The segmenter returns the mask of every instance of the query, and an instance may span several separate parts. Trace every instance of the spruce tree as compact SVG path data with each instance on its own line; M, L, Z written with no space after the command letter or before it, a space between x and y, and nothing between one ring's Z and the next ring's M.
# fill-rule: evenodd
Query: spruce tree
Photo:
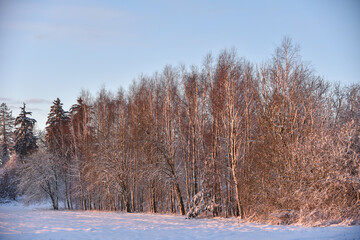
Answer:
M20 113L18 117L16 118L15 123L16 129L14 133L15 133L15 144L14 149L18 156L22 159L26 156L36 151L38 148L36 141L37 141L37 137L33 134L34 126L36 122L36 120L32 118L29 118L28 115L32 116L32 113L26 111L26 104L24 103Z
M64 183L64 191L65 189L64 201L66 202L68 210L72 208L71 197L72 187L72 176L73 164L71 160L71 146L70 123L70 119L67 112L63 110L62 103L58 97L53 103L48 117L46 129L45 142L46 142L48 151L55 156L54 167L60 170L62 182Z
M70 119L67 112L63 110L62 103L58 97L53 103L46 123L46 133L45 140L47 144L49 150L53 153L60 156L65 156L67 151L66 147L71 143L69 142L70 136L70 128L69 130Z
M7 107L6 103L2 103L0 106L0 138L0 165L4 165L10 158L10 148L12 144L13 140L13 133L14 119L12 116L12 111Z
M80 96L77 100L77 104L73 104L71 108L70 109L70 115L72 131L76 138L84 138L89 135L90 127L89 125L91 117L91 114L93 114L93 110L92 110L91 106L85 103L81 97Z

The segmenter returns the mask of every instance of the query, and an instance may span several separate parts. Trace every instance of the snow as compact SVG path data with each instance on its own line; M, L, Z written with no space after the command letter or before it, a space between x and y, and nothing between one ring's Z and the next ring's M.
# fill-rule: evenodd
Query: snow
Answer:
M176 215L132 213L86 211L56 211L50 210L50 205L35 205L26 207L18 203L10 203L0 205L0 239L19 239L17 240L30 239L44 240L53 239L65 239L69 240L76 239L193 239L219 239L223 240L230 239L255 239L259 240L264 239L360 239L360 226L341 226L319 227L285 226L280 226L264 225L252 223L247 223L235 218L223 219L225 218L212 218L186 219L182 216Z

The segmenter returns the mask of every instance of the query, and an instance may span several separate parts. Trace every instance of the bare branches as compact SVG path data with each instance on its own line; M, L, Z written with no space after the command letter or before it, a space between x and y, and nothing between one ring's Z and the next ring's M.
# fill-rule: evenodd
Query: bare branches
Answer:
M356 85L345 88L332 86L314 73L301 59L298 48L287 37L268 62L257 68L245 59L239 58L234 50L221 52L216 60L208 54L201 68L182 66L178 68L166 66L163 71L152 76L140 76L127 92L120 90L114 95L103 87L94 99L86 93L71 109L69 116L64 110L62 120L58 121L54 114L50 114L47 132L47 150L30 158L41 166L32 166L31 161L26 163L26 171L43 177L42 181L33 183L39 185L38 192L51 198L54 206L61 200L65 201L68 208L138 211L169 212L184 214L187 209L192 216L208 211L214 216L233 216L286 224L295 223L324 222L330 218L338 220L354 219L359 221L360 187L360 127L360 86ZM24 174L22 186L30 186L31 175ZM52 110L59 109L61 101L55 101Z

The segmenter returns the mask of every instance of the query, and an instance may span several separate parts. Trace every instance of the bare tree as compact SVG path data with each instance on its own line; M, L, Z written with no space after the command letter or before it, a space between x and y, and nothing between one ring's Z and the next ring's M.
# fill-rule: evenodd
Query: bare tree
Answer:
M19 187L20 191L27 197L26 199L27 203L42 200L49 198L51 199L52 205L54 210L59 210L59 202L61 195L60 170L61 169L55 156L44 151L45 150L41 150L37 152L26 158L24 162L21 167L21 175Z
M25 168L21 181L22 190L32 199L51 198L55 210L61 201L65 201L68 208L132 211L170 212L184 214L187 209L189 217L195 217L203 212L212 212L213 216L234 216L280 224L301 223L324 223L329 219L338 222L346 219L352 222L359 221L360 187L359 183L360 127L360 88L358 84L348 87L332 86L314 73L301 59L298 47L294 46L289 38L285 38L270 60L255 69L253 64L238 56L235 50L221 52L215 61L209 54L200 70L196 66L175 68L166 66L162 72L150 76L141 76L131 86L128 92L119 90L116 95L102 87L94 101L85 93L71 109L69 117L63 109L56 114L55 109L61 109L60 100L56 100L49 116L46 139L48 149L23 159ZM35 175L44 176L39 180L31 181Z

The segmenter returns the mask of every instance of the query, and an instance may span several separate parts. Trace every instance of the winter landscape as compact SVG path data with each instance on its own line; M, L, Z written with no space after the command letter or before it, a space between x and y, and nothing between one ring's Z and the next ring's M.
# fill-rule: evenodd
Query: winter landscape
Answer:
M56 212L49 210L50 206L42 205L36 205L25 207L21 204L12 202L7 204L0 205L0 239L5 239L22 240L29 239L46 240L50 239L54 240L61 239L75 240L84 239L101 239L105 240L110 239L165 239L190 239L221 239L225 240L240 239L276 239L280 240L285 239L342 239L355 240L360 239L360 226L352 226L336 225L328 227L279 226L250 223L245 222L237 218L214 218L186 219L181 216L169 214L131 213L133 214L114 212L84 211L60 211Z
M2 0L0 7L0 239L273 239L360 239L360 2L356 1L289 1L281 0L231 1L161 1L85 1L81 0L47 1L43 0L17 1Z

